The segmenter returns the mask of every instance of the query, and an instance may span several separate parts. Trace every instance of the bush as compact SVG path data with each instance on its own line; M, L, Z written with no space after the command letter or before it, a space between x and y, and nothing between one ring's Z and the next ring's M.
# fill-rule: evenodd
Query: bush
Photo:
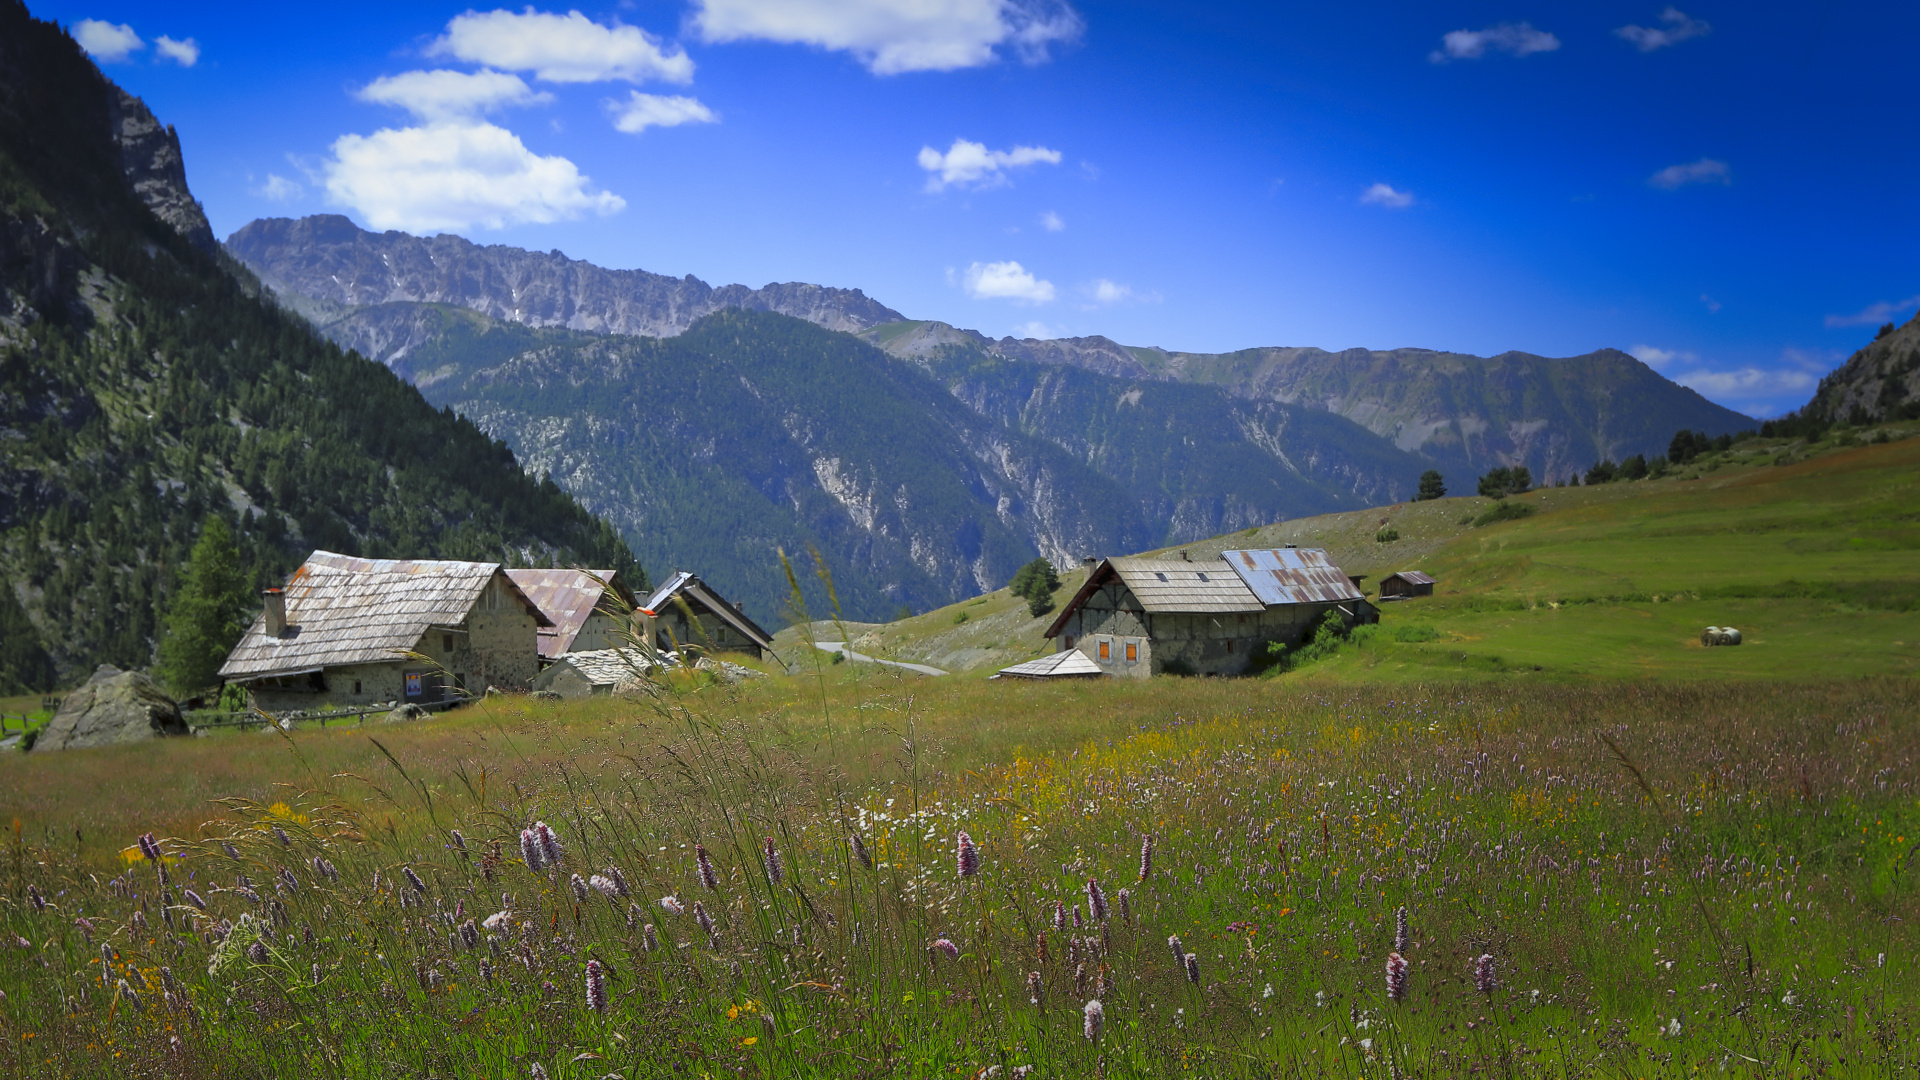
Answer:
M1534 506L1523 503L1509 503L1502 501L1472 520L1472 526L1479 527L1504 521L1517 520L1534 514Z
M1425 501L1443 498L1446 494L1443 475L1436 470L1428 470L1421 475L1415 501Z
M1400 540L1400 535L1395 527L1389 526L1378 530L1375 537L1376 543L1390 543Z
M1388 632L1391 640L1404 643L1417 643L1439 640L1442 635L1436 628L1426 624L1393 624Z
M958 625L969 621L970 615L966 612L962 611L955 614L952 620L953 624Z

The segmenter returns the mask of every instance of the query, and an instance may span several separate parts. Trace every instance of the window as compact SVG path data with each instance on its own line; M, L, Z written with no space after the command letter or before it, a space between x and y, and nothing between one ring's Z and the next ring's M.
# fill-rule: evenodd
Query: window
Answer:
M362 692L362 686L361 681L357 680L353 684L353 693L359 696Z
M1074 645L1074 637L1071 635L1066 635L1064 640L1065 648L1071 650Z
M1104 660L1110 659L1110 642L1103 640L1098 643L1098 653L1099 659Z
M453 650L453 636L450 634L443 634L443 651L450 652Z
M1138 660L1138 646L1136 642L1126 642L1126 662L1135 664Z
M1226 651L1231 655L1234 651L1234 643L1232 639L1228 639L1226 643Z

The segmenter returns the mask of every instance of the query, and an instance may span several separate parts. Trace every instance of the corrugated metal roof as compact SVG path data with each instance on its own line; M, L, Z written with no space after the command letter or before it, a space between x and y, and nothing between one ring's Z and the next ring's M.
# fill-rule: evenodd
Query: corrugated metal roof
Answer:
M634 649L606 649L566 653L555 658L553 666L568 665L582 674L594 686L616 686L621 680L648 670L652 665L645 655Z
M1174 612L1252 612L1262 610L1263 606L1258 596L1225 563L1139 558L1113 558L1109 563L1146 611L1151 613Z
M1436 579L1422 572L1408 570L1396 572L1388 577L1397 578L1411 584L1436 584Z
M685 571L678 571L660 585L639 607L657 616L664 616L671 610L673 597L684 592L692 606L713 612L762 649L772 651L771 636L695 574Z
M1273 605L1348 601L1364 599L1364 595L1322 549L1302 548L1222 551L1222 557L1264 605Z
M285 584L288 633L275 639L265 635L264 613L256 618L220 670L222 678L247 679L348 664L395 661L403 651L413 649L430 627L454 627L466 618L496 575L516 597L520 592L498 564L423 560L373 560L315 550ZM548 621L531 602L520 596L543 626Z
M618 597L626 593L614 571L602 570L556 569L508 569L506 573L535 606L555 625L550 629L543 628L539 634L539 652L542 657L551 658L569 652L588 618L612 589ZM609 614L616 614L617 610L610 607Z
M1096 676L1105 674L1098 664L1077 649L1069 649L1041 658L1001 669L999 675L1020 678L1042 678Z

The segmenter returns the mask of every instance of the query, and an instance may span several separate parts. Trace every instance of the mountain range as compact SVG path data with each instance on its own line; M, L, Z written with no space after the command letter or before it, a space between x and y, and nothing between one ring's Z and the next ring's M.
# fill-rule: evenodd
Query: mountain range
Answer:
M1460 490L1493 466L1524 464L1544 480L1572 477L1600 458L1659 453L1680 427L1720 433L1754 425L1614 349L1558 360L1514 352L1491 358L1415 349L1385 351L1272 348L1213 355L1123 346L1107 338L995 339L941 322L910 320L859 291L797 283L720 286L462 239L364 231L339 215L254 221L227 238L226 250L333 342L387 365L433 401L471 419L616 525L646 564L693 566L764 613L786 601L773 552L821 551L848 614L870 619L937 606L1002 584L1013 568L1038 553L1064 565L1086 556L1175 544L1294 517L1410 499L1421 472L1436 467Z
M387 368L341 350L269 299L253 275L223 253L186 184L178 137L143 104L107 79L61 26L33 19L19 0L0 0L0 570L0 695L70 684L101 664L148 666L179 567L209 514L227 518L257 584L275 583L315 546L375 556L391 554L638 568L614 531L559 488L527 474L508 448L462 417L434 407Z

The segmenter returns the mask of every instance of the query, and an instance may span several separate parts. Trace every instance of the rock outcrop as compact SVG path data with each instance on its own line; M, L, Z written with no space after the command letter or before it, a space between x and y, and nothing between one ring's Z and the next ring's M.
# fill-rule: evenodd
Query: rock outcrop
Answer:
M801 283L773 283L756 290L737 284L715 288L693 276L675 278L639 270L611 270L565 256L557 250L544 253L500 245L481 246L452 234L423 238L396 231L372 234L341 215L317 215L299 219L254 220L228 238L226 248L294 307L313 318L319 310L341 315L359 307L394 302L436 303L466 308L499 320L537 327L558 327L598 333L667 337L678 335L701 317L726 308L771 311L807 320L828 329L853 332L905 318L859 291Z
M41 732L33 747L34 753L137 742L160 737L189 735L189 730L178 706L144 673L120 670L110 665L101 665L86 684L67 695L51 723Z
M1870 344L1856 352L1846 363L1822 379L1810 403L1800 411L1802 415L1836 423L1872 423L1920 417L1920 314L1901 326L1885 325Z
M112 137L120 152L121 165L135 194L161 219L196 246L211 254L219 248L204 210L188 188L178 136L172 126L161 124L143 102L116 85L108 85L108 103Z

